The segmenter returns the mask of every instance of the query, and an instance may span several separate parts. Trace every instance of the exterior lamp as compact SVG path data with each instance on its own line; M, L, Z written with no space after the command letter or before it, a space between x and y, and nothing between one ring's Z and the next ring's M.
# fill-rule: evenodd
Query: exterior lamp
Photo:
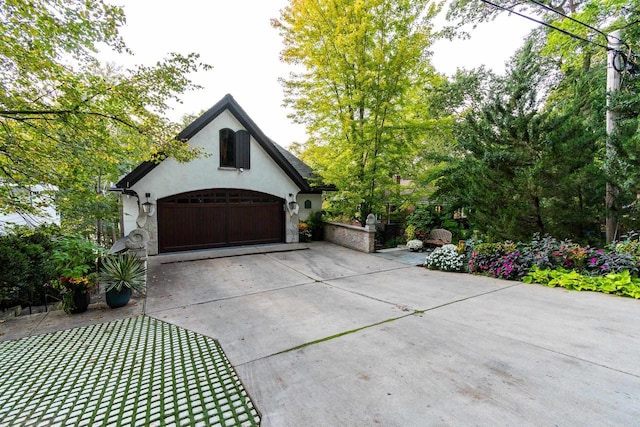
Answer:
M146 202L142 203L142 209L146 216L152 216L155 212L155 206L153 203L149 202L150 193L146 193L145 196L147 200Z
M299 206L295 199L294 195L290 192L287 198L289 200L286 206L290 216L292 216L298 214L299 210Z

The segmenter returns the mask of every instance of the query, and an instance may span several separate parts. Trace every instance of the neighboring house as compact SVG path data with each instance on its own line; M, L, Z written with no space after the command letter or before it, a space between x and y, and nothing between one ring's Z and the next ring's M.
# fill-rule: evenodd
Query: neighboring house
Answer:
M322 188L311 185L312 170L295 156L266 137L230 94L226 96L184 129L176 138L187 142L194 147L201 147L208 155L182 164L170 158L158 163L144 162L119 181L113 190L122 192L123 226L126 235L137 228L144 228L149 234L149 254L219 247L298 241L298 221L306 219L311 212L321 210Z
M37 213L16 212L4 214L0 214L0 234L10 231L13 226L25 226L35 228L46 223L60 225L60 215L50 203L50 193L57 191L57 187L41 185L35 185L27 190L23 189L15 189L14 191L22 193L27 196L32 207L36 208ZM49 194L49 196L43 196L43 194Z

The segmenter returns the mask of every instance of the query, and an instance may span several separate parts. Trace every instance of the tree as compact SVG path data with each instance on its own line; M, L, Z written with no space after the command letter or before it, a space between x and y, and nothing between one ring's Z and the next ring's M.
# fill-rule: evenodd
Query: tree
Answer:
M628 203L635 207L636 192L640 186L633 171L640 166L636 161L634 135L638 129L638 103L629 99L637 96L637 82L628 78L621 91L627 95L604 94L607 41L607 34L616 29L622 29L622 37L626 42L627 56L632 51L630 47L638 40L637 29L639 1L617 0L610 1L594 0L572 1L533 1L515 4L499 0L491 1L497 8L479 0L457 0L452 3L448 15L458 29L464 23L474 23L491 20L501 13L515 11L544 21L547 25L538 30L542 44L541 54L557 62L560 83L555 98L551 99L547 109L551 110L554 105L565 113L572 109L575 116L566 116L567 120L562 122L557 136L568 130L574 141L582 139L592 142L594 135L599 137L602 151L594 151L594 164L599 167L590 171L599 177L606 176L607 198L602 191L597 191L605 202L598 212L594 211L593 219L598 220L606 216L607 238L618 235L617 223L630 217L621 207ZM610 108L625 111L620 117L620 131L608 138L606 149L608 154L604 157L604 100L607 96L612 100ZM600 78L599 84L593 85L587 82L594 82ZM585 87L589 88L590 92L583 92ZM569 150L559 150L566 153L573 152ZM579 121L582 127L582 133L578 125ZM581 155L586 151L580 150Z
M490 6L479 0L458 0L453 2L448 14L449 18L457 22L458 28L462 22L479 22L493 19L498 14L511 10L530 15L536 15L544 20L548 25L546 29L546 48L543 53L559 62L562 71L569 76L578 70L587 73L593 65L606 64L607 34L616 29L623 29L623 38L629 51L633 42L638 40L636 27L640 1L616 0L611 1L589 0L567 2L563 0L535 1L513 4L500 0L493 1L498 7ZM636 180L629 189L631 170L640 165L629 161L634 158L633 153L624 149L634 146L632 133L627 126L625 131L608 136L606 149L607 155L602 167L607 176L605 204L607 240L619 237L619 226L626 213L622 209L625 200L629 200L630 196L636 197L637 190L640 186ZM625 104L624 109L637 117L640 110L628 108L630 103L612 99L615 94L607 94L611 102L611 109L619 109L621 104ZM634 82L628 82L628 86L636 86ZM626 92L636 93L635 88ZM604 117L601 122L604 128Z
M209 67L199 63L197 54L173 54L153 67L143 66L127 69L101 64L98 58L98 48L112 49L123 54L130 54L117 30L125 21L123 11L100 0L35 0L27 2L19 0L5 0L0 11L0 61L2 69L0 79L0 211L34 211L29 199L29 188L36 184L47 184L57 187L55 202L62 211L63 219L76 217L78 212L84 214L88 211L78 205L88 203L87 190L92 189L93 197L103 189L95 189L115 179L129 166L146 159L157 159L170 155L184 161L198 154L173 137L178 129L164 117L171 101L178 100L182 92L197 87L187 78L188 73Z
M602 132L594 132L583 126L589 121L577 114L586 105L577 103L578 97L569 92L573 86L562 89L568 99L558 96L550 103L548 93L556 93L558 89L556 80L547 81L548 76L553 76L554 65L540 56L534 42L530 40L514 58L513 64L504 78L492 77L487 96L479 105L463 112L457 126L459 149L439 178L437 195L449 196L455 208L466 208L472 225L488 239L527 239L534 233L550 233L557 236L583 239L598 234L600 218L594 212L603 178L595 163L602 139Z
M417 167L413 161L424 140L424 123L415 109L420 88L435 74L428 61L428 49L433 39L431 20L440 6L427 0L329 0L323 1L293 0L271 24L280 31L284 41L282 60L299 67L300 72L291 74L284 84L287 105L294 108L293 120L306 125L311 136L303 150L303 158L311 164L325 182L336 185L338 190L331 199L332 207L341 213L356 217L363 221L370 212L383 212L385 201L394 194L394 175L410 173Z

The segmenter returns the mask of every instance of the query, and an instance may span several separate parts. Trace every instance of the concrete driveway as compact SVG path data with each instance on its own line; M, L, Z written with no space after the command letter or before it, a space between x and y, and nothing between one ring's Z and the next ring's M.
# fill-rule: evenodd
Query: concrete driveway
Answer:
M203 252L150 258L150 280L145 306L145 314L217 339L261 414L263 426L334 426L357 425L405 426L446 425L551 425L574 426L599 425L639 425L640 411L640 301L593 293L581 293L463 274L435 272L322 242L303 246L285 245L286 253L259 249L255 254L214 258L230 252Z

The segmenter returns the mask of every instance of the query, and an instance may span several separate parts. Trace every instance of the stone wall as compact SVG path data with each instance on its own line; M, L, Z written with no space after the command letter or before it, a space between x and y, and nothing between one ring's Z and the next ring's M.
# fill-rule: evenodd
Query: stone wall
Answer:
M367 253L371 253L375 251L375 227L368 226L361 227L338 223L328 222L324 222L324 240L352 249Z

